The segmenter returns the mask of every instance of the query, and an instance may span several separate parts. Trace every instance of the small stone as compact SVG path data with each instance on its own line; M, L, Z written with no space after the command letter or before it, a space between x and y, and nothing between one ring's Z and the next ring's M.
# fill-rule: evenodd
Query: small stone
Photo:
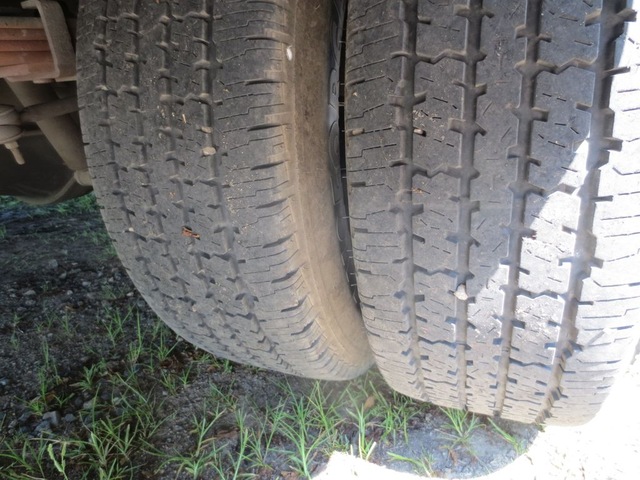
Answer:
M9 380L6 378L0 378L0 386L7 386L9 384Z
M67 272L64 272L60 274L58 278L62 280L66 279L67 277Z
M466 290L466 285L464 284L460 284L454 294L455 297L462 301L466 301L470 298L469 297Z
M83 403L82 408L82 409L87 410L89 410L93 408L94 404L94 400L93 399Z
M52 259L48 262L47 267L50 269L56 269L60 266L59 265L57 261L58 260Z
M51 432L51 426L50 422L45 420L41 422L36 426L34 430L37 435L47 432Z
M88 427L92 425L94 421L94 417L91 415L86 415L82 417L82 424Z
M82 286L86 288L91 286L91 283L87 281L83 281L82 284Z
M213 147L206 147L202 148L202 156L210 156L215 154L216 153L216 149Z
M35 290L31 289L27 291L24 294L24 296L32 296L36 295L36 294Z
M56 426L60 424L61 419L61 415L60 412L56 411L49 411L51 412L47 412L42 416L43 420L47 420L52 426Z
M68 290L67 292L66 290L66 295L69 296L73 295L73 291L72 290Z
M77 419L76 418L73 414L69 413L70 414L66 414L63 418L64 422L69 423L73 422Z
M27 307L32 307L36 305L36 301L34 300L29 299L24 302L24 305Z

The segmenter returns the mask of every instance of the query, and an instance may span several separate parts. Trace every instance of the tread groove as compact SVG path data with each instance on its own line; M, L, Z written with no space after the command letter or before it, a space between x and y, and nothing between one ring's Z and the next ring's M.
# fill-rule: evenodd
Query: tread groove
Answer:
M455 315L457 370L456 375L460 408L464 408L467 404L466 382L467 372L467 331L469 327L468 316L468 302L469 298L466 294L466 283L472 276L469 259L471 246L478 242L472 237L471 226L472 215L476 209L471 199L471 182L480 174L474 166L475 138L482 130L477 123L477 114L478 98L486 92L486 86L477 84L478 63L484 59L481 49L482 18L491 14L482 8L482 0L470 0L468 7L457 7L455 14L466 18L466 33L465 64L463 68L464 81L457 85L463 89L462 117L460 121L450 120L450 128L461 135L461 146L459 152L459 161L458 226L456 235L457 251L457 269L455 283Z
M397 126L400 136L399 144L401 157L407 163L399 165L400 173L400 192L397 199L396 216L399 232L402 251L404 279L402 286L402 310L404 321L413 333L410 351L404 353L410 358L409 363L415 366L418 372L422 372L422 362L418 340L418 330L415 306L413 231L412 225L414 208L413 201L413 132L414 82L417 59L416 46L416 27L418 16L418 0L409 0L401 4L399 15L403 27L402 36L402 54L400 80L397 85L393 104L396 111ZM422 375L418 374L415 385L420 389L424 389Z
M619 5L623 2L605 1L599 15L589 18L589 24L600 23L599 40L600 48L597 59L586 68L595 73L595 86L593 97L589 132L586 176L577 194L580 199L580 212L574 249L575 253L572 260L568 291L563 295L565 302L560 333L555 351L547 392L542 403L542 409L536 420L541 423L552 415L551 410L557 400L561 398L562 392L561 384L566 362L571 356L577 344L578 332L576 325L579 303L582 296L583 280L590 277L593 266L598 266L595 258L596 242L593 232L596 204L600 181L600 169L609 162L609 150L619 150L618 145L608 141L613 135L614 113L609 107L612 79L611 70L624 71L619 69L614 69L615 55L615 40L623 33L622 24L633 17Z
M527 197L531 189L528 179L531 160L531 140L534 120L542 121L541 115L537 115L534 107L536 79L541 70L538 65L538 44L546 38L540 32L540 22L542 11L542 0L529 0L527 4L525 22L517 32L517 36L525 37L525 59L516 67L521 76L520 97L519 105L513 112L518 120L518 125L515 145L509 149L508 158L517 162L517 180L509 186L512 194L512 210L510 223L507 227L509 233L508 256L504 263L508 266L508 283L502 286L505 293L501 321L501 354L496 382L496 387L494 411L497 416L502 412L507 392L512 341L518 293L522 245L525 232L525 216Z

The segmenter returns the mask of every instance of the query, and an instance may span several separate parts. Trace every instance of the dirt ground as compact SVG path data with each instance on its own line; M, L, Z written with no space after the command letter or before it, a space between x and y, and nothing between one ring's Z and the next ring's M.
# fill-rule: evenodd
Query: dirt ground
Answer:
M137 336L170 344L171 354L152 371L133 372L143 391L161 398L162 414L170 418L150 438L152 448L163 453L180 446L184 454L194 447L192 420L202 413L205 399L213 386L230 393L238 404L264 405L292 403L294 392L304 396L313 383L217 360L173 337L157 336L161 324L131 284L108 241L97 208L90 206L31 208L5 199L0 204L0 441L8 444L18 438L65 438L86 436L91 424L86 415L87 404L100 400L113 401L115 389L106 387L106 372L92 389L80 388L87 371L98 365L111 376L130 374L132 344ZM365 441L379 439L366 462L346 452L322 452L310 460L312 476L323 480L349 478L412 478L417 473L444 478L537 479L634 479L640 476L640 361L628 370L596 419L583 427L569 428L527 426L505 421L498 425L514 439L507 442L485 418L464 442L452 442L448 417L431 405L412 405L406 435L380 438L381 427L366 426ZM291 465L291 442L275 433L274 449L261 469L248 469L245 478L302 478ZM135 463L130 478L197 478L145 450L126 460ZM158 379L167 372L179 373L185 382L174 389L158 386ZM327 390L364 389L362 381L350 384L323 384ZM346 423L342 433L349 444L356 445L357 430ZM106 319L118 315L125 316L115 337ZM5 478L10 465L0 456L0 477ZM69 478L83 478L82 467L71 468ZM44 478L64 478L51 468ZM221 426L217 432L234 431L235 425ZM117 407L101 411L104 416L118 411ZM225 475L205 474L200 478L217 478ZM279 387L284 383L292 386L288 392ZM372 374L371 389L378 377Z
M505 446L493 446L490 453L482 457L494 459L484 466L477 464L473 478L485 480L540 480L545 479L582 480L631 480L640 478L640 412L637 405L640 395L640 361L636 360L623 377L618 380L616 387L595 419L581 427L547 427L534 438L523 454L512 460L503 458ZM317 480L366 478L373 480L407 480L421 478L413 475L400 474L343 454L335 454L330 460L326 470ZM409 444L405 448L417 458L423 452L432 448L428 440L428 434L423 426L412 433ZM455 470L446 477L430 477L435 478L460 478ZM484 467L487 473L482 473Z

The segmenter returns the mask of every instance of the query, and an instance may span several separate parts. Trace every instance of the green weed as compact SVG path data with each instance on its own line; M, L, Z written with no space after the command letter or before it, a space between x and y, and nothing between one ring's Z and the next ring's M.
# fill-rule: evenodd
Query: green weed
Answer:
M200 479L207 469L219 465L224 446L217 444L212 436L214 427L224 414L226 410L219 408L213 410L212 414L204 415L200 418L193 416L193 429L191 432L195 439L195 444L192 448L188 449L188 453L175 453L165 460L162 466L169 465L177 466L177 474L180 474L183 470L190 474L194 480Z
M124 314L118 309L107 308L104 311L101 318L101 322L105 328L109 339L114 347L115 347L120 340L124 332L124 324L131 319L133 313L130 309Z
M129 342L129 349L127 355L127 360L129 365L133 368L137 364L141 357L145 349L144 338L141 327L141 318L139 312L136 312L134 316L136 324L135 337L133 341ZM131 313L130 311L122 322L128 318Z
M408 442L408 429L411 421L425 407L409 397L400 394L394 391L390 393L390 396L384 394L378 389L377 389L370 380L369 384L375 400L375 404L373 414L380 418L380 426L382 429L382 440L391 440L394 444L397 440L398 434L402 434L403 441Z
M63 477L66 480L69 478L66 472L66 458L67 448L68 442L61 442L60 455L59 459L57 455L54 451L54 443L49 443L47 446L47 453L50 459L53 463L54 467Z
M376 441L369 438L368 431L372 424L374 417L370 397L363 401L362 397L358 396L350 391L347 392L351 400L352 406L348 411L349 415L355 420L357 428L357 453L360 458L367 460L370 458L377 445Z
M433 465L433 458L429 455L424 455L419 459L403 456L392 452L388 452L388 456L393 460L409 463L414 467L415 473L428 477L432 477L434 473L432 465Z
M253 452L251 448L249 429L247 423L247 413L242 409L238 409L235 414L236 426L238 430L238 440L232 455L227 450L227 453L231 461L232 468L226 471L232 475L227 478L236 479L241 478L241 468L245 463L250 464L253 456ZM217 470L223 479L225 472L218 467Z
M277 433L281 431L281 423L284 421L283 414L284 407L282 403L275 407L269 406L266 407L264 413L256 417L256 424L248 433L247 440L247 444L252 453L252 462L255 468L264 468L269 469L270 467L268 460L273 450L272 444Z
M496 432L506 441L512 446L516 454L519 456L525 453L526 447L524 441L509 433L498 425L490 418L487 419Z
M224 408L228 411L235 411L237 404L237 399L231 391L232 385L229 385L227 389L225 390L213 383L210 387L209 392L210 392L207 404L218 405Z
M29 478L42 479L46 478L47 441L39 438L29 438L18 436L11 441L3 442L0 452L0 460L3 460L3 473L8 479L25 480Z
M283 452L291 462L291 465L298 473L306 478L311 478L311 464L325 439L324 435L313 428L307 416L309 409L306 399L302 398L294 398L291 412L283 411L281 417L281 433L293 446L292 450L288 450Z
M399 440L407 440L411 421L424 406L380 386L379 376L369 374L351 382L335 383L273 380L269 392L277 392L277 398L245 399L243 391L248 384L238 382L236 374L261 378L260 370L241 367L227 360L220 360L183 343L163 324L149 320L134 309L118 307L124 302L114 302L99 317L101 334L109 340L83 347L85 351L95 350L86 357L99 359L80 367L63 384L58 375L57 351L44 340L38 370L38 394L28 408L40 415L54 407L64 414L67 406L78 402L78 419L64 425L64 434L52 427L56 437L44 436L40 439L12 438L10 444L0 440L0 460L5 478L83 478L112 479L147 478L165 468L178 477L236 479L269 476L290 471L302 478L311 478L317 467L335 451L346 451L365 459L386 458L385 448ZM203 383L209 391L201 412L193 416L188 440L175 447L160 446L157 440L164 422L172 419L158 399L189 398L191 388L202 388ZM474 416L467 415L466 419L453 423L447 434L457 438L476 429ZM396 454L395 460L411 462L418 473L429 474L432 462L427 455L407 461ZM63 329L70 317L57 314L48 319L51 330ZM19 339L19 318L14 317L14 332Z
M170 395L175 395L178 391L178 381L174 373L170 371L165 369L160 369L160 382L162 385Z
M94 193L90 193L85 195L53 205L53 207L58 214L63 215L67 215L94 212L99 210L96 201Z
M473 414L463 410L448 408L439 408L445 414L449 421L450 422L444 426L448 430L447 434L454 440L452 446L460 445L467 446L471 436L476 429L477 429L483 426L479 419Z
M0 210L8 210L16 208L25 204L15 198L16 197L11 196L0 195Z
M96 388L96 384L98 379L103 373L105 369L105 365L103 359L99 362L94 364L89 367L83 367L83 375L81 379L76 383L73 386L80 388L83 391L94 391Z

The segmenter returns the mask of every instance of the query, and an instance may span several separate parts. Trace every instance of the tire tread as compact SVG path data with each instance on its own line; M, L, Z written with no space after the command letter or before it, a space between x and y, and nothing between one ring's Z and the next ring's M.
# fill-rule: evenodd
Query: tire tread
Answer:
M356 268L364 316L380 369L391 386L403 393L442 405L528 422L581 423L595 414L610 384L611 364L620 369L638 334L638 324L627 315L638 306L632 286L611 287L618 303L593 282L611 267L598 254L610 240L601 213L612 203L625 202L615 180L603 180L609 156L629 147L615 137L613 116L621 107L609 104L611 84L629 73L613 64L633 12L622 2L566 3L537 0L508 4L490 0L451 1L438 4L405 0L370 6L364 1L351 1L347 67L347 125L348 176ZM598 305L592 295L608 300L607 309L620 304L620 313L599 322L592 316ZM592 346L582 340L604 334L610 327L618 331L607 344ZM640 225L625 217L622 239L640 230ZM624 248L623 265L638 264L638 252ZM604 367L603 376L591 375L595 363Z

